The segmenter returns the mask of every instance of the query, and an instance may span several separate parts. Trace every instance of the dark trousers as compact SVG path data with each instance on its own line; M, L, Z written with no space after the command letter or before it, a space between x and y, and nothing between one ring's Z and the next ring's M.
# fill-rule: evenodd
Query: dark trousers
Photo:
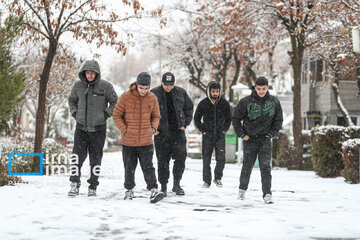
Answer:
M222 133L214 136L213 134L207 133L206 134L202 136L202 146L203 168L203 181L211 185L211 181L212 177L211 172L211 158L213 151L214 147L215 148L215 152L216 164L214 171L215 180L221 180L221 179L223 175L223 171L225 164L225 134Z
M182 177L185 167L185 163L187 155L187 151L186 146L187 140L184 131L180 130L170 136L155 136L155 142L156 154L158 162L158 176L160 184L167 184L169 177L170 173L169 169L170 159L173 158L174 162L173 173L174 181L180 181Z
M74 137L74 141L73 154L78 154L78 163L71 164L70 173L71 173L70 180L72 182L77 182L80 187L81 168L89 152L90 168L90 178L86 181L90 184L89 188L94 189L100 184L98 180L100 173L100 169L103 153L103 149L105 141L106 135L106 130L99 131L95 132L86 132L77 128L76 128Z
M124 146L122 151L125 173L125 180L124 187L128 190L135 188L135 172L137 165L139 159L140 164L148 190L150 190L154 188L157 189L157 181L155 173L155 169L153 166L152 158L153 156L153 145L146 146L142 146L136 147Z
M244 152L243 164L240 177L240 184L239 189L247 190L251 173L255 162L258 155L258 159L261 173L262 188L263 196L267 194L271 194L271 180L272 178L271 173L271 169L270 165L271 157L272 152L271 139L266 137L261 137L257 138L251 138L247 141L243 141L243 154Z

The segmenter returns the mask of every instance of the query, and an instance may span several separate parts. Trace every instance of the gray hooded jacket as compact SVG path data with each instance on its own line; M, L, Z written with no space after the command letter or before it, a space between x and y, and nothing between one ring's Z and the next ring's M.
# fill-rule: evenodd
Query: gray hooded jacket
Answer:
M98 62L94 60L90 60L85 62L79 73L80 80L75 83L68 99L68 102L72 116L76 119L77 127L84 131L93 132L104 130L106 129L106 119L112 116L114 108L118 98L116 93L111 83L101 79L101 74ZM96 77L93 82L88 82L84 73L89 70L97 73Z

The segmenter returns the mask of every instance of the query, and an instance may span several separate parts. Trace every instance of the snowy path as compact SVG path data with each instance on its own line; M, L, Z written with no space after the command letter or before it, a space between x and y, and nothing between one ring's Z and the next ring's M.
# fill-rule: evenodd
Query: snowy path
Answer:
M169 239L338 239L360 239L360 185L351 185L343 182L343 178L325 179L317 177L313 172L289 171L282 169L273 170L273 193L275 204L265 205L261 197L260 173L258 169L254 169L245 201L237 201L237 193L240 165L226 164L222 189L212 185L210 189L202 189L202 161L188 159L182 185L187 195L179 197L171 193L163 201L156 204L149 204L149 194L145 189L145 185L139 165L136 174L135 200L131 201L123 201L123 166L120 153L104 153L103 168L115 170L111 176L101 176L97 198L87 198L86 175L82 180L81 195L75 198L70 198L66 195L69 188L68 178L63 176L41 177L26 177L28 184L0 188L0 240L19 239ZM88 169L88 161L83 165ZM168 186L171 190L172 180Z

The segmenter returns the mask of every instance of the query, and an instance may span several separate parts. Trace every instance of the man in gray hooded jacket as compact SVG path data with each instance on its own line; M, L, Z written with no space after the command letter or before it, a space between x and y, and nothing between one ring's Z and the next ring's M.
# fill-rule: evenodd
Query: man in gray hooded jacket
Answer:
M87 60L79 73L80 80L75 83L70 94L68 101L71 114L75 119L77 124L74 136L74 142L73 153L78 155L78 162L72 163L70 180L71 184L71 189L68 194L70 196L75 196L79 194L81 172L81 168L87 156L89 152L90 166L91 170L90 175L90 179L88 179L89 187L88 196L96 196L96 189L99 183L98 181L103 153L103 148L106 136L106 124L107 118L112 117L113 111L118 98L116 93L111 83L101 79L101 74L98 62L94 60Z

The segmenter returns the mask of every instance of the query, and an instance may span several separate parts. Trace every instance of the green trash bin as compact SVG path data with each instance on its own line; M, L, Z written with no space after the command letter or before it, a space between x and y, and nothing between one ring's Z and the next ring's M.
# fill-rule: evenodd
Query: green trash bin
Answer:
M225 149L226 153L225 154L226 162L229 163L234 163L237 161L236 156L237 137L237 135L233 133L228 133L230 134L225 134Z

